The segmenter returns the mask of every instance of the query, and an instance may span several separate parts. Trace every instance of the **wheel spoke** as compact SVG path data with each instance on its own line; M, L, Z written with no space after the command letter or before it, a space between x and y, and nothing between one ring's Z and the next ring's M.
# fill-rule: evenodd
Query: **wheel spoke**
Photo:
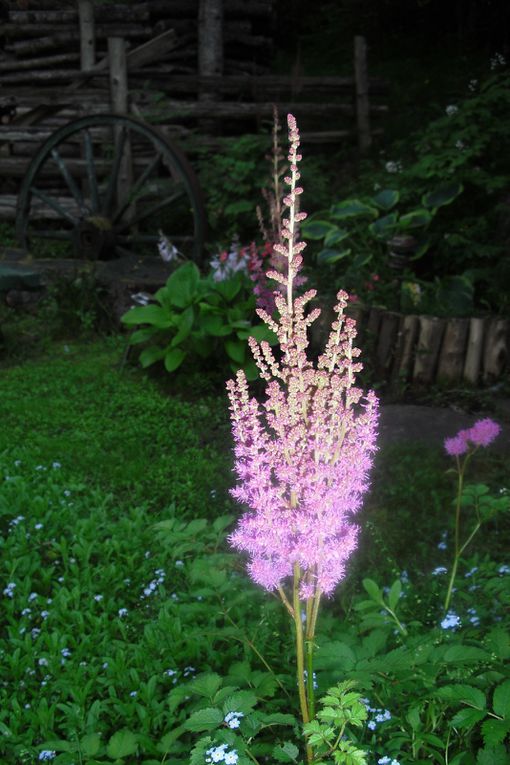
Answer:
M69 171L57 149L53 148L51 151L51 155L58 167L68 187L76 201L80 209L85 214L87 211L82 194L76 183L72 177Z
M48 206L75 226L78 224L78 219L72 215L66 210L53 198L49 196L45 193L35 187L31 187L31 193L42 201Z
M182 189L152 206L144 209L129 221L126 221L115 227L115 230L120 232L131 226L136 225L146 218L152 215L170 204L184 195L185 191L186 190Z
M71 241L73 236L73 232L69 231L68 232L60 230L56 231L41 229L42 230L30 229L29 234L30 238L37 238L55 240L60 240Z
M150 175L155 169L161 159L161 154L157 154L136 181L130 192L129 197L117 210L111 218L114 223L120 219L133 201L136 201L136 196L143 186L143 185Z
M153 244L157 244L159 240L159 235L144 234L140 234L136 232L132 234L122 235L116 236L115 241L122 243L141 242Z
M94 161L92 141L89 131L86 128L83 132L84 148L84 155L86 163L87 175L92 206L92 211L96 214L99 210L99 203L98 188L96 172Z
M112 205L114 195L117 185L118 176L122 160L127 136L127 130L123 127L119 132L115 140L115 155L111 174L108 180L108 184L102 211L105 216L109 216Z

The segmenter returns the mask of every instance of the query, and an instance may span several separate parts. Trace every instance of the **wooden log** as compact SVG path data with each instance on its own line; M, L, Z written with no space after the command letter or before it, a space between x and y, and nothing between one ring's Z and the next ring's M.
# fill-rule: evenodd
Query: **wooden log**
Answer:
M120 37L113 37L108 39L108 50L110 79L111 109L115 114L128 114L128 80L127 67L126 44L124 39ZM133 182L132 149L128 135L125 143L117 181L116 195L117 203L121 205L127 202ZM114 129L114 139L116 146L120 142L121 129ZM135 213L134 205L131 205L127 215Z
M80 53L66 53L32 59L3 61L0 61L0 73L11 72L17 72L21 70L28 69L40 70L41 68L45 68L79 62L80 58Z
M505 369L509 367L510 320L496 317L487 320L485 338L483 360L483 382L490 382L500 378Z
M400 318L399 314L395 312L385 311L381 314L377 337L374 358L375 362L374 366L378 381L386 383L390 383L390 373L392 366Z
M224 33L223 0L199 0L198 11L198 74L206 77L220 77L223 73ZM219 94L212 88L203 85L199 90L198 99L205 105L219 100ZM209 134L213 133L220 128L218 122L207 119L201 121L199 126L202 131Z
M167 119L179 117L189 117L193 118L210 116L217 118L239 119L253 117L267 117L272 118L273 110L273 103L215 102L213 115L207 104L194 101L181 101L165 99L162 111L163 119ZM294 112L299 119L300 115L306 117L312 112L315 116L329 116L337 114L344 114L351 117L353 110L350 104L327 103L278 103L281 112Z
M59 10L55 10L56 2L52 2L52 8L45 10L30 10L26 11L14 10L9 11L9 19L13 24L27 26L31 24L35 25L54 24L72 24L78 22L78 11L72 8ZM150 12L148 4L139 4L133 5L106 5L96 6L96 17L102 21L124 21L128 18L133 21L150 21Z
M68 31L58 31L51 35L40 37L30 40L26 40L9 44L4 46L5 50L18 56L36 55L41 52L47 50L53 51L61 46L67 48L75 46L79 39L79 33L77 29L73 28ZM143 37L150 38L154 30L150 27L145 27L135 28L127 26L119 27L113 26L96 25L96 39L106 39L116 33L120 33L122 37L131 39Z
M438 361L437 380L448 382L459 382L462 378L464 365L469 326L469 320L457 318L449 318L447 321Z
M419 334L416 349L416 353L413 371L413 382L419 385L430 384L434 382L436 373L437 363L445 326L445 320L437 317L425 316L419 316Z
M399 325L395 344L394 361L391 374L390 390L395 393L405 386L411 375L414 364L414 355L419 327L419 320L417 316L413 315L402 315L399 319Z
M485 324L484 319L472 317L469 321L469 328L466 352L463 373L463 378L468 382L475 385L479 382L481 372L484 343L484 338Z
M371 146L370 119L369 86L367 59L367 47L365 38L357 35L354 42L354 64L355 80L356 102L356 117L358 133L358 142L360 153L363 154L367 152Z
M78 6L79 18L80 54L80 62L81 70L85 71L93 68L95 63L96 56L95 39L95 31L94 8L91 0L79 0Z
M151 0L150 6L151 16L168 18L177 17L197 18L199 0ZM241 17L266 18L271 16L274 12L274 7L272 1L260 0L224 0L225 5L224 10L226 16Z

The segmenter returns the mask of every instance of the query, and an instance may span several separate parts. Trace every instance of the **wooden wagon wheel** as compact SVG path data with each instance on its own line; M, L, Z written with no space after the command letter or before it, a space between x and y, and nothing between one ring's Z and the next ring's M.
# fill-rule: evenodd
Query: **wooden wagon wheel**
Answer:
M200 261L207 223L199 185L192 169L184 154L159 131L141 120L128 116L113 114L102 114L77 119L54 132L40 148L29 165L18 196L16 230L19 243L36 257L41 255L93 259L107 259L127 255L143 256L157 254L157 244L161 233L184 255Z

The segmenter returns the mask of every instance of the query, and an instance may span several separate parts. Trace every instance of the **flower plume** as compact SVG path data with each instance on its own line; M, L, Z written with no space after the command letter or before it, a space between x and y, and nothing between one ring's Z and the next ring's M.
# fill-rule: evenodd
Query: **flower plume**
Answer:
M230 538L231 545L249 555L248 571L253 580L269 590L282 587L286 578L300 571L300 597L304 599L332 593L337 583L343 578L347 561L357 544L358 530L352 519L362 502L375 449L378 402L373 391L364 396L354 381L362 366L357 360L360 352L354 345L356 333L355 322L345 315L349 295L342 291L337 295L336 317L324 350L315 365L307 356L307 330L320 313L319 309L305 311L317 292L311 289L296 299L294 289L302 263L302 252L306 245L298 240L299 223L307 216L298 210L297 200L302 191L299 185L300 139L295 117L288 115L290 175L284 179L289 189L283 200L286 209L281 226L282 239L273 249L285 258L286 271L267 273L284 287L283 293L277 290L274 295L278 318L274 319L264 310L257 311L260 317L277 336L280 350L276 355L267 342L250 339L250 348L265 384L265 401L261 404L249 395L246 378L242 370L227 383L235 448L235 470L239 484L231 491L234 497L247 508Z

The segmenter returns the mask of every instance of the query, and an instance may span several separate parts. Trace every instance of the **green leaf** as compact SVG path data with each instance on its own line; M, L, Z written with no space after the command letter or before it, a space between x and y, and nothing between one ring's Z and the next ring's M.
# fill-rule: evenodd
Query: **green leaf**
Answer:
M399 220L399 227L405 230L425 227L432 221L432 215L428 209L418 209L401 216Z
M350 236L350 232L344 229L340 229L336 227L329 231L325 238L324 243L325 247L331 247L339 243Z
M494 746L503 742L510 731L510 720L487 719L482 725L482 734L485 746Z
M380 239L388 239L393 233L396 227L398 216L396 212L394 212L382 217L370 224L369 229L372 235Z
M176 348L171 348L165 353L164 360L164 364L166 371L170 373L176 370L182 363L187 354L182 349Z
M352 649L345 643L338 641L333 641L320 644L315 653L314 660L314 664L317 669L328 670L337 670L348 671L355 665L355 655Z
M402 583L398 578L393 584L390 589L388 596L388 601L390 608L394 611L397 605L401 595L402 591Z
M171 304L179 308L185 308L192 302L197 293L200 280L200 275L197 265L189 260L174 271L167 281L166 286L166 293Z
M295 725L297 722L296 718L293 715L284 713L274 713L270 714L258 714L259 719L263 726L276 725Z
M303 237L310 239L324 239L330 231L337 230L337 227L333 224L327 221L321 220L312 220L302 225L302 231Z
M363 586L365 590L368 594L375 602L379 604L384 605L384 601L382 593L376 582L368 578L364 578L362 582Z
M150 304L146 306L133 307L124 314L121 318L122 323L128 326L132 326L140 324L149 324L159 329L166 329L172 327L174 323L174 316L170 314L167 310L157 305Z
M329 249L324 249L318 254L317 258L317 262L322 265L331 265L347 257L351 254L351 249L342 250L341 252L335 250Z
M486 661L490 659L490 654L482 649L475 646L453 645L444 653L444 659L446 662L475 663L482 661Z
M223 298L226 302L232 302L241 290L242 284L242 279L238 276L234 276L234 277L215 283L215 289Z
M479 765L509 765L508 754L505 745L498 745L496 746L482 749L478 751L476 763Z
M365 216L376 218L378 217L378 210L370 205L364 203L357 199L353 199L334 204L331 208L331 213L332 217L338 220L342 220L355 217L367 217Z
M136 753L138 740L136 735L129 730L123 728L123 730L116 732L110 739L107 746L106 751L108 757L114 760L126 757Z
M193 680L189 687L194 694L201 696L205 698L212 699L221 686L223 681L220 675L213 673L207 673L200 675Z
M252 327L249 331L249 336L254 337L257 342L265 341L269 343L270 345L274 345L278 343L278 339L275 333L271 330L265 324L261 324Z
M493 708L495 713L499 716L506 718L510 718L510 680L507 680L495 689L493 699Z
M253 360L254 359L250 359L242 365L242 367L248 381L253 381L259 378L260 374L260 371ZM237 368L232 371L237 372Z
M364 252L366 253L358 252L355 256L351 266L349 270L355 273L370 262L373 256L371 252Z
M186 729L193 732L212 731L221 725L224 719L222 711L220 709L211 707L209 708L201 709L191 714L189 718L183 724Z
M137 330L133 331L129 338L129 344L134 345L140 343L145 342L151 338L157 331L157 329L153 327L145 327Z
M457 729L464 729L468 730L486 717L486 711L472 708L463 708L456 713L451 720L451 725Z
M484 693L479 689L469 685L461 684L455 685L448 685L438 688L435 693L436 696L447 701L455 703L466 703L477 709L482 710L486 708L486 698ZM463 646L453 646L451 650L455 648L463 649Z
M177 334L172 338L171 347L175 347L188 337L193 326L194 320L194 311L192 306L190 306L177 316Z
M101 741L100 736L96 733L91 733L83 737L80 742L80 749L83 754L89 757L94 756L97 754L101 746Z
M225 341L225 349L229 357L238 364L242 365L245 359L246 343L236 340L229 339Z
M165 354L165 349L163 349L158 346L153 345L144 349L141 353L139 359L140 363L143 368L146 368L156 362L162 360Z
M225 700L223 707L224 715L232 711L237 712L241 712L246 716L257 705L257 697L252 691L239 690L234 693Z
M372 200L376 206L385 211L388 211L396 205L399 200L400 196L398 190L384 189L374 196Z
M441 187L432 192L423 195L422 200L422 204L427 208L431 210L436 209L449 204L459 196L463 190L463 185L457 182L441 186Z
M273 758L280 762L288 763L291 762L296 762L299 755L299 749L292 743L287 741L283 745L279 745L275 746L272 752Z
M227 324L225 324L222 316L215 314L200 315L200 327L208 334L217 337L226 336L232 334L232 328Z

